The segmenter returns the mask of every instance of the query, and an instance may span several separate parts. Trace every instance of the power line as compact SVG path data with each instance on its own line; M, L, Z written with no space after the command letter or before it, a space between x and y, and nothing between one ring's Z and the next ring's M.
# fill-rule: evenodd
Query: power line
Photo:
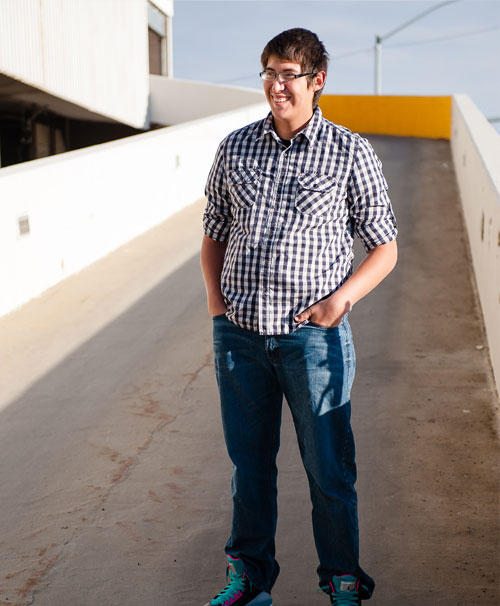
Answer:
M374 49L375 53L375 94L380 95L382 91L382 42L393 36L403 30L407 28L432 12L451 4L454 4L460 0L446 0L433 6L418 14L409 20L382 36L378 35L375 36L375 45Z
M500 26L494 26L492 27L484 28L467 32L463 32L459 34L452 35L429 39L418 40L404 43L388 44L385 48L392 48L437 42L439 41L448 40L471 36L500 30ZM365 47L365 48L352 51L339 55L333 55L333 60L335 61L359 54L361 54L374 51L372 47Z
M463 33L440 37L400 43L386 45L386 48L393 48L400 47L417 45L461 38L467 37L500 30L500 26L494 26L492 27L484 28Z
M367 52L371 53L374 49L371 47L367 47L363 49L360 49L339 55L333 55L332 59L335 61L353 56L355 55L367 53Z
M402 24L393 30L386 34L382 36L378 36L378 38L381 42L394 35L403 29L404 29L418 20L432 12L448 4L455 3L460 0L446 0L438 4L433 6L421 13L420 13L408 21Z

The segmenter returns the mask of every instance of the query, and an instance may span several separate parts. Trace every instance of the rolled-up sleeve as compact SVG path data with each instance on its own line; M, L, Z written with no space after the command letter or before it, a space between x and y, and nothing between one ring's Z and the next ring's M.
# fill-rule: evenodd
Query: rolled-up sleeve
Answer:
M379 245L387 243L395 239L397 235L397 226L391 203L387 191L388 187L382 171L382 164L368 141L360 137L358 141L355 158L348 189L351 218L355 232L361 240L366 252Z
M215 159L209 174L205 190L207 202L203 218L203 226L205 235L214 240L223 242L228 240L232 218L227 185L227 178L224 163L224 154L225 140L219 146L216 154Z

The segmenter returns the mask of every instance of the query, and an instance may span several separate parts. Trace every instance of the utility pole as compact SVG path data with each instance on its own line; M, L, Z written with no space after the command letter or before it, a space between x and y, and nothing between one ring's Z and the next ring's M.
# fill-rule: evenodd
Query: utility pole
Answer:
M382 83L382 39L380 36L376 36L375 43L375 95L381 95Z
M417 15L410 20L397 27L397 28L382 36L376 35L375 40L375 95L382 95L382 42L386 40L428 14L446 5L456 2L460 0L447 0L436 5Z

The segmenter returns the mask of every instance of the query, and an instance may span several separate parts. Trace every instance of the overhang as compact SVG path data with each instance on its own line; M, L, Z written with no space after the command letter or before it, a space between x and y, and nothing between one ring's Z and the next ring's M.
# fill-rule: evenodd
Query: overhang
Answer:
M17 114L24 110L34 107L42 108L61 116L72 119L120 124L120 122L104 115L96 113L84 107L64 99L51 94L41 89L25 83L8 75L0 73L0 113L12 113Z

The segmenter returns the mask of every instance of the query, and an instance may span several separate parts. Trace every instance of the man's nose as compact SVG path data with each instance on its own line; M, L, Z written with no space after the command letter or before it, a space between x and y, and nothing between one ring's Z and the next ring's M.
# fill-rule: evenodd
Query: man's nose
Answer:
M276 77L274 81L272 86L273 90L277 92L283 90L285 86L283 82L280 81L278 77Z

